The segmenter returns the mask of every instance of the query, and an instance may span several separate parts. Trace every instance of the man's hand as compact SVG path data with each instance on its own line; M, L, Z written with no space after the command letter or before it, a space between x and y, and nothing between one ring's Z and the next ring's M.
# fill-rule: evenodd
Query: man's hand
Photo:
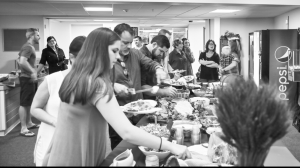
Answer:
M168 78L168 74L162 69L164 68L160 68L156 69L156 71L157 83L160 84L161 82L162 81Z
M37 77L37 72L35 72L31 74L31 80L32 82L36 82L38 80Z
M114 86L114 90L119 97L125 97L129 96L128 87L124 85L117 83L115 83Z
M177 91L177 89L173 87L165 87L167 88L159 89L158 94L160 96L168 96L172 97L176 95Z

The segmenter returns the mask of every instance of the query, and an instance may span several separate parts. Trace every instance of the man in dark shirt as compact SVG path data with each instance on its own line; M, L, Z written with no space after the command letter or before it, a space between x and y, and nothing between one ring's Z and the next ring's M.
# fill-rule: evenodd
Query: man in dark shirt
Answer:
M152 39L150 44L144 46L139 50L148 57L157 62L162 66L164 67L164 53L167 52L170 47L170 43L167 37L163 35L160 35L156 36ZM145 99L150 99L155 100L156 96L174 96L176 93L176 89L172 87L166 87L168 88L163 88L158 90L156 94L154 94L150 92L144 92L143 96L144 96ZM146 72L142 72L142 88L145 89L150 88L155 85L157 85L155 74L153 74Z
M141 71L150 72L154 73L157 78L157 82L160 83L160 80L167 78L167 73L164 72L163 67L156 62L150 59L140 52L139 50L133 49L131 47L133 40L133 31L128 24L123 23L116 26L114 30L121 38L121 42L120 55L121 59L117 62L111 72L111 79L114 83L114 89L117 100L120 106L122 106L126 104L139 99L143 99L143 94L139 93L132 95L128 93L128 88L133 88L136 90L142 89L141 84ZM111 141L111 146L113 150L116 147L122 139L113 129L110 125L109 130ZM134 124L136 124L142 116L134 116L128 118Z

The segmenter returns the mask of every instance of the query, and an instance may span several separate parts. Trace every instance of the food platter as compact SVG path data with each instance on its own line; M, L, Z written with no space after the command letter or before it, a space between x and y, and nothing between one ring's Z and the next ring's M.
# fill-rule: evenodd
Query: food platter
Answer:
M189 82L193 80L194 78L194 76L193 75L190 75L182 77L187 81L185 82Z
M140 114L147 114L154 113L163 109L154 106L158 105L157 104L157 102L153 100L139 100L127 104L122 107L121 105L121 107L123 111L127 113Z

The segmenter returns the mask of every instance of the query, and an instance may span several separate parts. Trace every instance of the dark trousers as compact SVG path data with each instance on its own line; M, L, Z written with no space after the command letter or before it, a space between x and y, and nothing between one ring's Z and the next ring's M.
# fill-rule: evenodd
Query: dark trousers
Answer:
M112 150L123 140L113 128L109 125L109 134L111 142L111 148ZM134 125L136 125L139 121L144 115L145 114L140 114L142 115L133 116L129 118L128 118L130 122Z

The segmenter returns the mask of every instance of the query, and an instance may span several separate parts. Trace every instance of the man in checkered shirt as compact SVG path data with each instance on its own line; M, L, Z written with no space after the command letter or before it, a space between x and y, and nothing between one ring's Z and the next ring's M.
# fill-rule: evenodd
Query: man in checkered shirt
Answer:
M237 66L233 67L232 69L228 69L228 67L233 61L237 61L235 62L239 63L240 61L238 57L233 55L234 54L230 54L230 50L229 46L225 46L222 48L222 52L220 58L220 63L219 72L221 75L221 76L229 74L239 74L238 67L238 64L237 65Z

